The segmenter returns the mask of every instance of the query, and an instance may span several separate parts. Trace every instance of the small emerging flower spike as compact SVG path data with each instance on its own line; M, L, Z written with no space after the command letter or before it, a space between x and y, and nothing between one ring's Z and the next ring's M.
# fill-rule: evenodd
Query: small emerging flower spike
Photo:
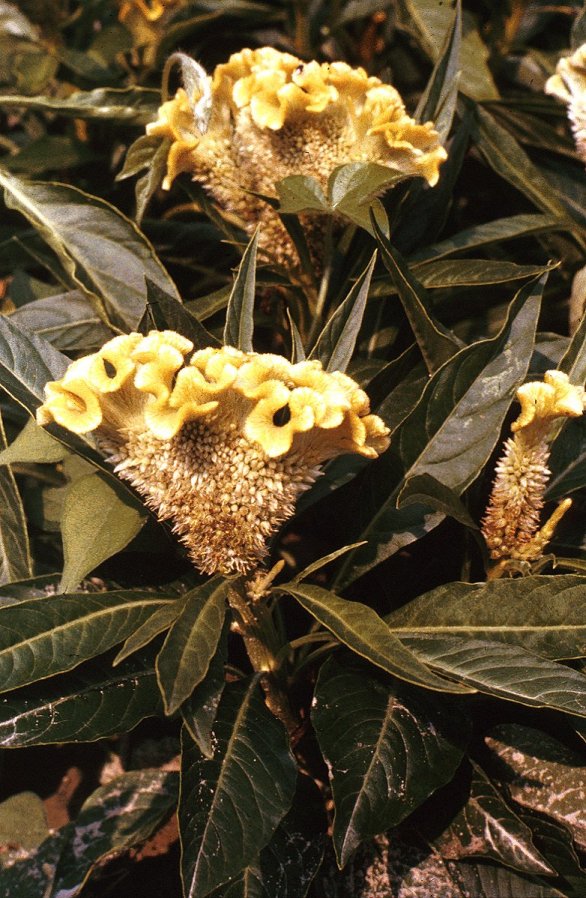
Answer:
M517 396L522 410L511 428L514 435L505 442L505 450L496 467L496 475L488 507L482 523L482 530L493 560L512 559L520 561L535 561L541 556L561 518L571 505L570 498L561 502L548 521L540 528L540 514L544 504L544 495L550 474L548 464L553 423L560 418L582 416L584 408L584 388L570 384L567 375L557 370L545 372L543 382L526 383L518 389Z
M400 176L423 176L431 186L438 182L440 164L448 157L431 122L420 125L407 115L402 99L394 87L342 62L325 63L307 62L267 46L254 50L246 49L232 55L227 63L218 65L208 82L210 108L205 127L198 123L192 109L202 96L188 96L183 88L160 107L157 121L147 125L147 133L171 140L163 188L168 189L179 172L188 172L209 191L224 209L237 214L251 233L261 221L261 246L278 261L288 266L296 265L296 251L275 210L253 194L275 195L275 183L292 174L316 177L324 190L335 167L352 162L374 162L388 167ZM312 250L318 249L322 229L319 216L303 216Z
M118 473L135 487L161 520L172 520L195 565L204 573L244 573L256 568L266 554L266 541L293 512L296 498L313 483L323 462L342 453L356 453L373 459L389 446L388 429L380 418L370 413L368 397L351 378L339 372L326 373L318 360L292 364L277 355L243 352L229 346L194 351L192 343L173 331L115 336L96 353L73 362L59 381L46 383L44 404L38 409L37 420L42 426L54 421L75 433L93 432Z
M580 46L571 56L561 58L558 62L555 74L548 79L545 86L546 93L556 96L566 104L578 154L586 165L586 43Z

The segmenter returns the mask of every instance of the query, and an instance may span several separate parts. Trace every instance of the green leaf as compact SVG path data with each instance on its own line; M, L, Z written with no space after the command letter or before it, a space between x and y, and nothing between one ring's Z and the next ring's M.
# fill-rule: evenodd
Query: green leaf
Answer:
M160 103L160 91L147 88L134 86L125 89L101 88L90 91L77 91L66 97L4 95L0 95L0 106L7 108L19 108L30 109L42 112L51 112L76 118L91 119L104 119L110 121L118 121L139 126L145 125L156 118L157 110Z
M499 776L505 781L511 796L518 804L551 818L569 829L574 839L582 848L586 847L586 818L584 814L584 794L586 787L586 772L583 755L567 747L547 733L515 723L494 726L485 740L495 759L495 766Z
M438 788L451 780L461 760L467 729L460 717L456 718L434 698L402 684L392 684L368 675L363 666L341 664L330 658L320 671L313 704L312 719L320 747L329 770L335 808L333 840L339 865L343 868L360 843L398 824Z
M44 598L35 598L0 607L0 692L5 692L74 668L86 660L104 652L123 640L166 600L151 592L119 590L101 593L75 593L68 595L51 595Z
M0 583L4 584L32 576L32 566L25 514L20 495L11 469L5 463L0 468ZM0 458L2 452L6 451L6 438L2 418L0 414Z
M469 794L462 808L451 820L449 825L433 843L445 859L457 860L468 857L490 858L520 871L546 875L555 873L533 844L531 829L517 817L481 768L472 762L472 771Z
M323 588L302 583L291 582L279 585L277 589L291 595L316 619L354 652L387 672L411 683L440 691L460 693L470 691L436 676L394 637L384 622L373 609L360 603L344 599Z
M499 698L529 706L550 708L586 718L586 676L568 667L533 654L518 646L476 639L467 639L454 636L420 636L414 637L403 637L401 641L424 662L444 676L453 676L459 681L480 691Z
M352 550L362 543L345 546L316 560L293 577L293 582L298 583L306 579L318 570Z
M134 330L144 314L147 299L145 281L146 276L171 295L176 295L176 289L154 252L151 245L130 219L104 201L70 186L41 182L26 182L0 170L0 184L4 189L6 205L20 212L27 218L57 255L74 284L92 298L99 313L116 326L126 330Z
M170 816L177 802L178 778L177 773L148 769L128 772L96 790L84 804L71 829L70 836L58 862L52 894L72 897L78 895L94 867L111 854L122 852L145 841Z
M582 489L586 484L586 429L584 417L567 421L564 426L559 428L559 435L553 444L548 466L553 472L545 493L547 500L561 499L578 490ZM582 382L572 378L572 382L577 383Z
M44 297L28 303L10 314L11 323L37 334L47 340L56 348L62 351L74 350L78 352L85 349L92 350L102 345L112 336L112 332L107 328L96 313L87 297L78 289L66 293Z
M328 200L318 182L312 177L300 175L290 175L276 182L276 188L280 203L278 211L282 214L297 214L308 211L315 211L326 213L330 211Z
M394 281L405 312L430 374L435 372L443 363L447 361L462 347L462 343L447 329L436 320L431 308L431 304L422 286L410 270L398 251L394 248L373 219L372 224L383 260Z
M432 508L446 516L452 517L470 529L478 530L478 526L471 517L466 507L455 492L428 474L413 476L399 494L396 505L400 509L408 505L418 504Z
M504 262L496 260L470 259L460 260L451 259L423 263L412 266L416 275L422 285L429 289L444 289L467 286L474 287L506 283L538 277L558 267L559 263L555 261L546 265L521 265L511 262Z
M182 874L185 895L189 898L202 898L247 867L269 841L291 805L296 785L296 765L289 749L287 735L281 724L266 707L259 692L258 679L253 678L247 682L226 685L220 704L212 737L215 748L213 759L206 759L192 741L186 729L183 730L182 777L179 822L182 851Z
M456 106L460 74L460 56L462 32L461 11L461 4L458 0L454 14L452 27L446 33L445 41L426 88L419 101L414 117L419 122L432 121L442 143L446 140L449 134Z
M14 794L0 804L0 843L6 852L6 846L18 846L26 851L30 851L40 845L49 834L49 829L46 816L44 804L41 798L33 792L27 791Z
M123 168L115 179L119 181L134 175L146 168L146 173L135 183L136 212L136 222L140 224L150 200L161 184L166 174L169 151L171 144L171 140L149 135L142 135L131 146L128 151Z
M159 634L167 630L172 623L176 620L182 609L182 603L180 599L169 601L152 614L149 618L128 637L112 663L116 666L130 655L147 645Z
M76 671L53 680L26 687L0 699L0 746L4 748L19 748L32 745L73 742L88 742L131 731L143 718L162 715L162 704L152 661L134 657L115 671L107 661L100 660L86 664Z
M133 501L128 492L117 486L116 482L100 473L96 472L77 479L69 488L66 495L61 522L64 558L64 566L60 588L61 592L72 592L84 577L101 563L123 549L140 531L147 517L147 513L137 499Z
M376 198L407 177L403 172L390 166L369 162L355 162L336 167L328 179L328 201L331 214L343 215L353 223L373 234L372 219L376 221L383 232L388 233L388 221L384 208Z
M61 828L44 840L37 850L33 852L31 857L13 864L0 870L0 885L4 892L4 898L39 898L39 894L49 895L55 875L56 865L66 843L72 831L74 825L70 824Z
M181 707L181 713L183 721L191 737L206 758L212 759L214 755L214 745L212 741L213 728L220 700L224 689L226 676L225 667L228 650L228 637L230 626L230 617L226 616L217 649L211 660L205 677L195 688L192 694Z
M450 865L452 872L452 887L458 889L457 894L474 896L474 898L519 898L568 898L565 893L554 887L547 879L521 874L488 861L483 860L479 863L464 862Z
M456 582L442 585L416 598L385 618L392 632L401 639L404 634L413 637L457 636L473 639L504 642L552 659L575 658L586 656L586 577L573 574L554 576L534 576L511 580L499 580L473 584Z
M301 336L288 307L286 310L288 323L290 328L291 348L291 363L294 364L305 360L306 356Z
M226 610L226 596L228 585L226 581L219 582L215 577L202 586L197 587L185 595L181 611L171 626L156 662L157 675L167 714L173 714L204 678L217 648L222 631Z
M47 381L60 379L69 365L69 359L52 347L50 343L38 336L22 330L12 322L11 316L0 316L0 381L4 390L33 416L37 408L44 400L44 387Z
M366 268L358 278L346 297L331 317L321 332L308 358L316 358L321 361L325 370L345 372L352 357L362 322L372 275L376 261L376 251Z
M565 827L554 824L549 820L537 814L526 812L519 816L531 827L536 845L556 872L562 878L564 893L570 898L582 898L584 879L586 872L582 867L573 846L571 834Z
M370 522L358 533L350 533L351 537L367 540L367 544L349 555L337 579L337 585L346 585L439 523L444 516L420 505L410 505L398 510L395 505L399 492L411 478L427 474L457 493L461 493L478 475L490 457L515 391L525 378L533 350L536 325L544 279L522 287L510 307L506 322L496 337L472 345L458 352L429 379L419 402L394 432L390 449L379 459L367 467L363 476L356 478L351 486L360 498L362 521L369 512ZM378 509L364 508L365 498L381 495L380 487L368 485L370 480L389 482L398 468L403 471L403 478Z
M213 346L221 346L220 342L207 330L194 313L189 311L181 301L175 296L171 296L147 278L146 282L147 288L148 314L154 319L155 325L158 329L170 329L175 330L194 343L195 350Z
M253 351L252 341L254 326L254 305L256 274L256 266L259 230L257 229L247 246L241 260L228 303L223 340L224 344L232 346L245 352Z

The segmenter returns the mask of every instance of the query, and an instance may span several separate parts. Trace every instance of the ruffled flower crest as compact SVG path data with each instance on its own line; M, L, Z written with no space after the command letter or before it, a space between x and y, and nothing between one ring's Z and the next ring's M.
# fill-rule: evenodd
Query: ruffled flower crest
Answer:
M324 189L334 168L350 162L371 162L383 165L403 176L423 176L432 187L438 181L440 164L448 157L431 122L419 124L409 117L397 89L345 63L305 63L291 54L265 47L256 50L246 49L232 55L226 64L220 64L195 96L188 96L183 88L161 106L157 121L147 125L148 134L171 140L163 188L168 189L178 174L187 170L204 185L226 210L236 213L251 232L260 220L265 226L260 230L264 248L283 264L296 264L296 252L275 211L252 193L274 195L276 182L292 174L314 176ZM211 102L204 128L191 110L207 91ZM318 238L313 234L313 249Z
M315 479L323 462L347 451L373 459L388 447L388 430L380 418L370 413L368 398L351 378L339 372L325 372L318 360L292 364L278 355L243 352L229 346L193 351L192 343L173 331L117 336L96 353L73 362L60 380L46 384L46 399L36 415L41 426L53 421L76 433L93 432L122 477L134 485L161 519L172 519L195 564L204 572L246 572L258 564L266 553L266 539L293 513L295 500Z
M555 96L564 102L568 108L568 117L570 121L576 144L577 151L581 159L586 163L586 43L580 46L571 56L562 58L557 62L556 73L547 80L545 87L547 93Z
M543 382L529 382L517 390L517 398L521 406L520 414L510 427L514 435L505 442L505 450L496 467L496 477L481 528L493 560L535 561L540 558L557 525L572 503L570 499L563 500L545 524L540 528L540 514L544 504L544 494L550 475L547 465L550 453L550 444L555 423L559 418L578 417L584 413L584 388L570 384L567 374L556 370L545 372Z

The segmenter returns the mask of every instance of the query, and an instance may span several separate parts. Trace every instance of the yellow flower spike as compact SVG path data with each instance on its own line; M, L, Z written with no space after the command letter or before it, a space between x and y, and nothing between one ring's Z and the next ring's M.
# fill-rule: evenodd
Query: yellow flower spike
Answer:
M266 553L266 539L293 513L296 498L316 479L320 463L347 451L374 458L388 446L388 430L380 418L368 413L368 402L356 383L344 374L324 372L318 360L293 365L278 355L247 353L231 347L198 349L186 363L192 344L172 331L114 338L96 354L72 363L61 380L46 385L46 400L37 413L40 424L56 421L78 433L93 431L121 477L130 482L162 520L170 520L197 567L204 572L244 573L259 565ZM103 389L90 378L97 361L112 360L115 373ZM121 369L126 358L136 369L124 380Z
M131 354L141 339L137 333L130 335L122 335L111 340L93 357L91 363L88 367L87 380L95 390L102 393L118 391L135 372L136 366Z
M209 80L210 110L203 134L182 90L160 108L157 121L147 126L147 133L171 140L163 188L168 189L179 172L187 171L210 192L223 209L241 219L250 234L260 222L260 244L273 259L289 268L300 265L295 248L276 211L257 195L275 195L275 184L289 175L303 175L315 178L324 190L334 169L344 164L370 162L389 167L399 177L424 177L431 186L438 182L440 165L448 157L431 122L420 125L407 115L400 93L376 77L341 62L328 63L308 62L266 46L255 50L245 49L232 55L226 63L217 66ZM306 212L309 245L318 267L323 253L323 230L313 225L314 216Z
M516 391L521 407L520 415L511 426L514 436L506 441L505 450L496 467L496 476L487 509L482 522L482 531L493 559L500 560L501 567L509 559L520 561L534 561L540 558L559 521L571 505L571 499L562 501L546 523L540 529L540 513L544 504L544 495L550 475L548 464L554 422L559 418L582 416L584 408L584 388L570 384L567 374L556 370L545 372L543 382L531 382L523 385Z

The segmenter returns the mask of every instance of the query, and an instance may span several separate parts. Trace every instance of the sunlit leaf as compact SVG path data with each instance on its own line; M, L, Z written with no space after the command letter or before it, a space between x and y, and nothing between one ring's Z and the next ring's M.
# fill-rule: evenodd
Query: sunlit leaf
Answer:
M7 108L21 108L53 112L76 118L101 119L118 121L143 126L155 118L160 99L160 92L149 88L135 86L123 89L100 88L90 91L77 91L66 97L36 96L0 95L0 106Z

